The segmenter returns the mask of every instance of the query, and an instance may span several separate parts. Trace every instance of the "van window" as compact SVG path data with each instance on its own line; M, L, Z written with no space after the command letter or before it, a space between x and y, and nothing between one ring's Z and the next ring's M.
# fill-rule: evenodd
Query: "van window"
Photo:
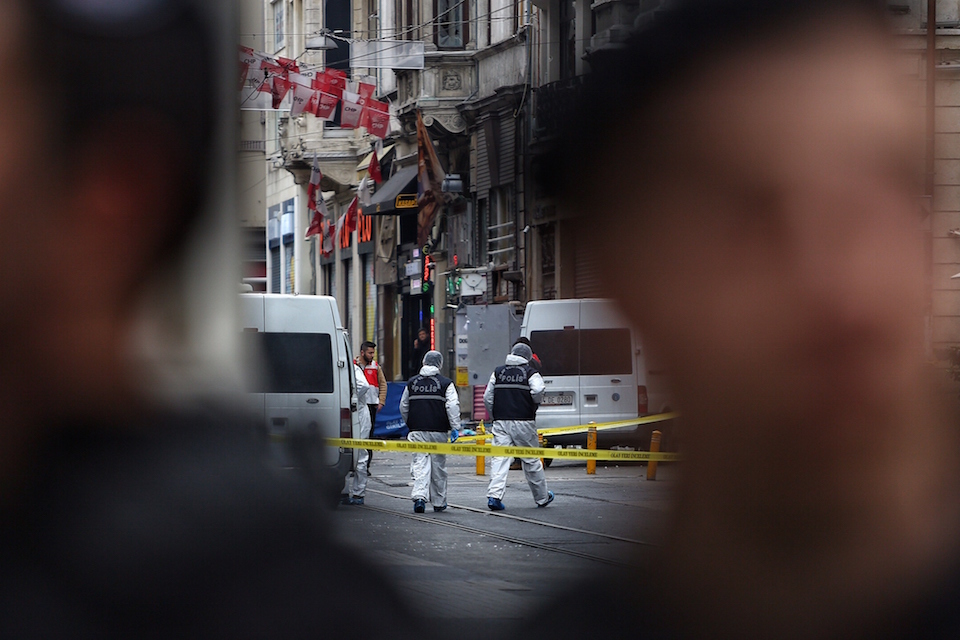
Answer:
M259 352L264 369L259 377L259 392L268 393L332 393L334 389L334 375L331 338L329 334L315 333L273 333L245 332L243 335L253 342L251 346Z
M580 375L632 375L632 368L633 352L630 329L624 328L580 330Z
M541 362L541 375L548 376L560 376L579 375L578 355L579 351L579 330L549 330L547 331L532 331L529 337L533 351L539 358Z
M548 376L593 375L631 375L633 371L633 351L630 328L611 328L607 329L564 330L532 331L529 337L533 350L542 361L541 375Z

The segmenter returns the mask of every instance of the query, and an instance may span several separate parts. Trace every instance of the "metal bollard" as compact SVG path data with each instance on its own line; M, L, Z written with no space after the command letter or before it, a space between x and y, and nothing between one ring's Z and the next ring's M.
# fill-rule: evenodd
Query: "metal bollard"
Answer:
M658 430L654 430L651 437L650 450L651 453L656 453L660 451L662 433ZM659 462L651 460L647 464L647 473L646 480L651 481L656 480L657 466Z
M476 458L476 475L481 476L485 475L485 456L479 455ZM481 421L481 425L477 428L477 445L485 445L485 438L482 436L486 433Z
M587 450L596 450L597 446L597 431L596 427L589 427L587 434ZM596 472L596 460L587 460L586 467L586 471L588 475L594 475Z

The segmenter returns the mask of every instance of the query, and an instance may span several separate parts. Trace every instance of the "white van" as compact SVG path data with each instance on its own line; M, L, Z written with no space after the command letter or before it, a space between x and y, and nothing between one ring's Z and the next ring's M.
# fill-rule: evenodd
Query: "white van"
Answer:
M248 394L255 413L260 416L273 453L281 466L303 468L329 485L330 491L338 496L345 476L353 466L353 450L324 446L323 439L359 437L359 423L355 416L357 409L356 383L347 333L342 326L336 300L327 296L260 294L241 294L241 323L251 363L259 363L258 370L250 371L253 386Z
M640 337L610 299L567 299L531 302L527 303L520 334L530 340L534 353L540 358L546 390L537 414L537 428L544 428L619 421L649 414L666 412L676 408L671 401L665 374L648 368ZM667 436L666 424L602 431L598 433L599 446L606 447L622 444L648 448L651 431L659 429ZM585 435L557 436L548 439L549 444L583 444Z

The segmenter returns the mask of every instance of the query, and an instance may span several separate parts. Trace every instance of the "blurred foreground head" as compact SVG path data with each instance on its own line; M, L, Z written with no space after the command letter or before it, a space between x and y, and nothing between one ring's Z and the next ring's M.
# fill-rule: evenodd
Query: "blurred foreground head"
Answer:
M223 79L215 73L218 46L210 17L217 2L203 3L187 0L1 0L0 5L0 59L7 70L7 88L0 109L0 267L6 277L4 312L0 320L0 409L8 419L1 437L6 441L37 434L45 424L82 417L106 419L127 413L143 401L142 374L129 359L138 310L148 283L173 267L207 198L214 137L215 96Z
M900 74L880 3L863 0L704 0L671 3L622 50L594 61L578 116L563 149L564 165L554 173L558 195L577 208L610 272L637 276L609 279L610 290L643 332L647 348L673 376L681 397L683 472L672 575L698 609L690 625L772 636L834 634L869 620L878 604L918 591L925 580L957 559L957 420L936 397L925 373L923 343L926 294L921 228L922 111L911 98L918 93Z

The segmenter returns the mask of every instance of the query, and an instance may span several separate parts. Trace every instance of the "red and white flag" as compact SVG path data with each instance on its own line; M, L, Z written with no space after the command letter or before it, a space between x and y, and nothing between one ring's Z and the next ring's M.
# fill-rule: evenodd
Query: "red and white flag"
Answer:
M240 46L239 51L240 79L240 88L242 89L246 83L251 66L259 65L258 60L253 49L248 47Z
M389 132L389 104L370 99L366 102L360 124L365 127L372 136L382 139L386 137Z
M360 125L360 121L363 109L363 99L358 94L345 91L343 94L341 110L341 126L345 128L356 128Z
M299 73L299 66L296 61L296 60L278 56L277 61L278 65L282 67L286 72L290 72Z
M292 84L288 80L281 76L272 76L272 108L276 110L280 108L281 103L287 94Z
M261 65L260 66L261 70L267 72L271 76L278 76L283 77L287 74L283 67L277 64L272 60L265 59L261 61Z
M346 72L342 70L329 68L325 70L325 75L331 87L338 89L342 92L346 87L347 80L348 80Z
M297 85L301 85L307 88L312 88L313 78L296 72L292 72L287 74L287 79L293 84Z
M261 74L258 78L249 78L246 85L241 91L241 109L262 110L268 110L272 108L273 97L272 96L272 85L269 79L264 79Z
M316 93L312 88L304 86L300 84L293 84L293 91L291 113L291 117L295 117L300 115L306 111L310 105Z
M370 176L376 184L381 184L383 180L380 164L378 157L377 151L373 151L368 168L369 177Z
M315 77L313 81L313 89L334 95L338 101L341 97L344 89L341 82L341 79L330 74L328 70L324 70Z
M308 212L312 214L310 223L305 235L305 240L315 235L321 235L323 230L323 223L327 217L327 213L320 188L322 177L317 157L315 156L313 162L310 179L307 192L307 204Z
M333 119L335 115L336 109L339 99L333 94L321 91L318 91L319 98L314 112L316 116L322 120L328 121Z
M376 90L376 86L373 84L358 82L358 88L357 93L363 98L367 100L372 99L373 95Z
M371 203L370 190L369 192L370 176L364 176L361 180L358 187L357 192L359 199L359 204L365 206L369 205Z
M357 227L359 208L359 199L356 195L348 207L346 214L345 227L346 233L349 234L353 232Z

